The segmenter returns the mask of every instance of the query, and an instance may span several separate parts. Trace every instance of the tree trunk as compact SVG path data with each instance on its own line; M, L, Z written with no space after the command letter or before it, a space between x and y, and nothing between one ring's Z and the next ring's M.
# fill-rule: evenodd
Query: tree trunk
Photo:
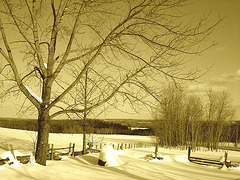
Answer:
M85 155L86 153L86 124L84 124L83 127L83 149L82 154Z
M239 125L240 124L236 123L236 133L235 146L236 148L238 145L238 138L239 134L238 136L239 129Z
M36 151L35 157L36 161L38 164L46 166L46 162L47 152L49 136L50 128L49 120L49 116L44 113L39 113L38 122L38 137Z

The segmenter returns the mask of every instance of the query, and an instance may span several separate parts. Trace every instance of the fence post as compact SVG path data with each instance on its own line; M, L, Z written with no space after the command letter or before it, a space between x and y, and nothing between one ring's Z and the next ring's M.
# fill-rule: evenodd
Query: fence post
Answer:
M54 156L52 155L54 155L53 150L54 145L52 143L51 148L51 155L50 160L54 160Z
M224 162L223 166L226 166L227 161L228 151L225 151L224 160L224 161L223 164Z
M74 158L75 154L74 156L75 143L73 143L72 150L72 155Z
M191 151L191 147L189 145L188 150L188 160L190 160Z
M69 155L71 152L71 142L69 145Z
M155 151L155 160L157 158L158 152L158 144L156 142Z
M9 144L9 148L12 155L13 155L14 159L16 159L13 148L12 144Z
M119 144L118 142L117 150L119 150Z
M120 149L123 150L123 143L121 143Z

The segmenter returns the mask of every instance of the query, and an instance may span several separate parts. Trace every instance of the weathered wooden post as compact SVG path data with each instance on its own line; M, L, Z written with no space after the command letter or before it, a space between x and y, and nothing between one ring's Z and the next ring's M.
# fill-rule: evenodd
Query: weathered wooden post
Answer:
M14 159L16 159L13 148L12 144L9 144L9 148L12 155L13 155Z
M121 149L120 148L120 146L118 142L117 150Z
M228 152L226 149L224 156L223 166L226 166L227 162Z
M123 150L123 143L121 143L121 147L120 145L121 150Z
M71 152L71 142L69 145L69 154L68 152L69 156Z
M72 150L72 156L76 156L74 154L75 144L76 143L73 143Z
M190 162L191 149L190 145L188 148L188 159Z
M52 143L51 148L51 153L50 160L54 160L54 156L53 149L54 145Z
M156 142L155 149L155 158L157 158L158 154L158 144Z

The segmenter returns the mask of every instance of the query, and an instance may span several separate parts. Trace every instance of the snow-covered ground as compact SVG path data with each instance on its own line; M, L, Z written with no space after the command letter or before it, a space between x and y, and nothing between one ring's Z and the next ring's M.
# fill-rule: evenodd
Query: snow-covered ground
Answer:
M104 179L115 180L136 179L141 180L168 179L181 179L179 180L194 179L240 179L240 168L226 169L227 168L220 169L215 167L198 165L191 163L187 160L187 151L183 151L174 149L171 150L167 149L159 148L159 151L162 155L164 159L161 161L157 160L149 161L145 160L145 156L154 152L154 147L150 148L142 148L122 150L116 151L123 164L119 166L112 167L100 166L98 164L99 153L91 153L84 156L74 157L66 156L60 161L48 161L45 167L33 163L24 165L20 164L13 166L6 167L0 166L0 180L17 179L36 179L40 180L57 179L57 180L66 179L95 179L99 180ZM29 131L6 129L8 128L0 128L0 154L6 153L9 145L7 144L12 144L14 149L23 154L31 153L33 149L33 142L35 138L35 133ZM67 147L70 142L76 143L76 149L81 149L82 139L82 135L56 134L50 134L50 143L53 143L55 147ZM135 143L139 142L144 143L152 143L154 138L143 136L105 135L104 138L104 142L111 143ZM192 154L195 156L205 157L217 159L224 155L224 152L203 152L193 152ZM229 156L235 160L240 158L240 152L229 152Z

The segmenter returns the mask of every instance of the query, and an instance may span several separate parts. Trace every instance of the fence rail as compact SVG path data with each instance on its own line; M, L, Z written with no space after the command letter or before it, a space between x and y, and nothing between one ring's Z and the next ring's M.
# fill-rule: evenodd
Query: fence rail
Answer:
M191 147L188 147L188 159L189 161L197 164L206 165L218 166L223 167L225 164L228 168L229 167L231 166L231 162L228 162L227 159L228 153L226 150L224 156L224 160L222 161L214 159L209 159L197 157L191 157Z
M68 147L58 148L54 148L54 144L51 144L51 149L50 147L50 143L49 146L48 151L49 155L49 159L52 160L60 160L61 158L57 155L54 153L58 150L61 150L68 149L68 152L66 153L57 153L60 155L65 155L70 154L71 156L75 156L75 151L74 153L75 149L75 143L72 144L71 142Z
M240 148L236 147L230 147L226 146L228 147L224 146L218 146L218 149L227 150L240 152Z
M70 143L68 147L64 147L54 148L54 144L49 144L48 151L50 161L51 160L56 159L55 154L57 151L62 150L68 150L68 152L59 152L58 155L69 155L74 156L79 155L82 153L78 151L77 153L75 150L75 143ZM115 150L131 149L136 148L147 148L154 147L154 145L153 144L135 143L117 143L113 144L112 145ZM89 152L100 152L103 143L100 143L93 146L92 144L89 148Z

